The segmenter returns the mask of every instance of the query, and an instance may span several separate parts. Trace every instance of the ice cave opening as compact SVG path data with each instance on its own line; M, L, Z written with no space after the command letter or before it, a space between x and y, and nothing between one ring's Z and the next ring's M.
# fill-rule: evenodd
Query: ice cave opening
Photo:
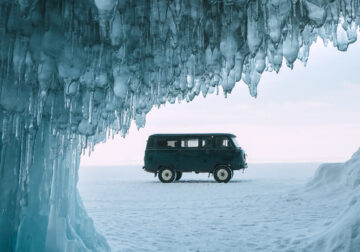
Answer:
M85 1L63 0L0 0L0 233L0 251L110 251L106 241L95 229L82 204L77 188L79 160L81 152L117 133L125 135L133 119L138 127L145 127L145 116L152 107L181 100L192 101L196 95L207 95L220 87L225 94L230 93L235 84L241 80L247 84L251 95L257 97L257 86L264 71L279 71L284 58L289 68L298 59L306 63L311 45L320 37L326 45L329 41L341 51L346 51L348 46L356 41L360 18L359 0L250 0L198 0L157 0L127 1L105 0ZM359 190L359 171L352 168L345 171L343 176L358 176L349 182L353 190ZM358 226L344 225L342 230L355 239ZM350 212L359 209L359 204L352 202Z

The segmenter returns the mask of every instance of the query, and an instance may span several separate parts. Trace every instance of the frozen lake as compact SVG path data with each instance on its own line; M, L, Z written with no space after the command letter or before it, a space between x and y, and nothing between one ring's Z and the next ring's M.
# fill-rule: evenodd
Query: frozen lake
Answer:
M85 206L89 214L93 219L98 230L105 235L113 251L261 251L302 251L309 239L324 230L346 206L338 203L342 196L337 194L336 201L333 196L315 195L304 190L306 183L316 170L319 164L251 164L244 174L240 171L235 172L234 177L228 184L217 184L212 177L208 178L206 174L185 174L179 182L171 184L162 184L152 174L144 172L140 166L96 167L81 167L80 174L79 189Z

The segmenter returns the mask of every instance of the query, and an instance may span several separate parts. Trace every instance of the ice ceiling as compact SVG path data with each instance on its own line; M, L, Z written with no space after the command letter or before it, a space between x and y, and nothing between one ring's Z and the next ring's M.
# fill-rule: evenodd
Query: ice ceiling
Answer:
M230 93L236 82L242 80L248 85L251 95L256 97L258 84L263 71L279 71L284 59L290 68L297 59L307 63L310 45L320 37L326 45L330 40L340 51L345 51L350 43L355 42L360 20L359 0L252 0L225 0L221 1L209 0L118 0L0 0L0 190L0 227L0 247L0 251L87 250L109 250L106 240L96 233L91 220L83 209L76 187L80 153L84 149L105 140L107 136L118 133L126 134L133 118L139 128L145 126L145 115L154 106L178 100L190 101L201 93L205 96L221 87L224 93Z

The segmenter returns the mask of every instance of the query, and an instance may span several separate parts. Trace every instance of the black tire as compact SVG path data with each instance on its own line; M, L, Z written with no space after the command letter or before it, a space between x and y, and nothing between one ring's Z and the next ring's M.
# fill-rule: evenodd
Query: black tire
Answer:
M170 168L164 167L160 169L158 173L159 180L164 183L171 183L175 180L176 176L176 172L172 169Z
M213 173L214 175L215 180L220 183L225 183L229 182L232 176L232 170L228 167L224 165L223 165L216 167L216 168Z
M176 171L176 176L175 181L176 181L180 180L182 176L182 172L178 171Z

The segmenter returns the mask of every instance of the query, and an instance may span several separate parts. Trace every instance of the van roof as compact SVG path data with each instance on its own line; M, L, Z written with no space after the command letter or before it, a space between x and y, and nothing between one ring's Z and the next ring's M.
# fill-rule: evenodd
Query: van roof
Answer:
M171 133L169 134L153 134L148 137L152 137L172 137L184 137L182 136L190 137L207 136L222 136L237 137L233 134L229 133Z

